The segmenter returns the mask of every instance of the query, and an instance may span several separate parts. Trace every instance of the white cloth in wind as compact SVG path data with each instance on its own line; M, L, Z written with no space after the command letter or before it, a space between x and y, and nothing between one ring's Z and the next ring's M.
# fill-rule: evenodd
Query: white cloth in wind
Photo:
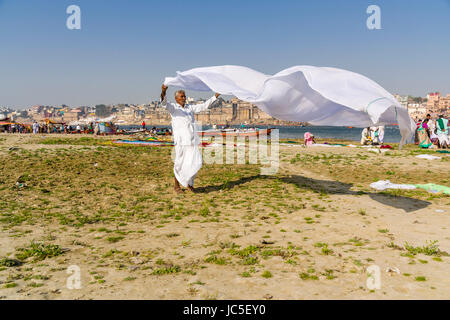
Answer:
M244 101L252 103L268 114L278 119L291 121L308 122L314 125L348 126L363 127L383 125L398 123L402 137L400 147L411 138L416 127L414 122L409 116L407 111L390 93L373 81L359 74L340 69L323 67L305 66L295 66L284 70L272 76L266 75L246 67L238 66L216 66L212 67L197 68L182 72L177 72L177 77L166 77L164 84L168 86L175 86L190 90L219 92L224 95L233 95Z

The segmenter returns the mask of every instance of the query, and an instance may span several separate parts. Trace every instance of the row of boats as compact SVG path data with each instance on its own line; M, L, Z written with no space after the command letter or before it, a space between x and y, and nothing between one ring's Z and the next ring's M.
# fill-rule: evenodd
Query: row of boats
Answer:
M222 135L223 137L230 136L234 137L245 136L253 136L266 135L270 135L272 129L271 128L263 129L258 128L242 129L234 129L228 128L230 129L212 129L198 132L198 134L202 137L214 136L218 136Z
M244 136L253 136L266 135L270 135L272 129L270 128L265 129L255 128L245 128L241 129L235 128L228 128L226 129L211 129L203 131L198 131L199 136L203 137L222 136L224 137L229 136L235 137ZM135 134L144 133L148 131L144 129L133 129L129 130L121 130L116 132L122 134ZM170 135L171 131L167 129L157 129L159 131L151 133L158 135Z

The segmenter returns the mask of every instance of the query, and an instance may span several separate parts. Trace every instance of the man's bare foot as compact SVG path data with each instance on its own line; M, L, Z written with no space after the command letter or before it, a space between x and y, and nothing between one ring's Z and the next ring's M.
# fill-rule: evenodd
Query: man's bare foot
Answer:
M193 193L196 193L195 189L191 186L188 186L188 190Z
M185 192L179 187L174 187L174 191L179 194L181 194Z
M176 193L180 194L184 192L181 188L179 183L177 179L176 178L175 176L174 178L174 189Z

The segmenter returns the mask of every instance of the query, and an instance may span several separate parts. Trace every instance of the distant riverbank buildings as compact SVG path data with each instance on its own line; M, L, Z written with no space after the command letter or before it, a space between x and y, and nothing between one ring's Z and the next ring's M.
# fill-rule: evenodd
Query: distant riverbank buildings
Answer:
M160 101L151 101L150 103L137 105L133 104L100 105L92 106L83 106L72 108L66 105L56 106L49 106L35 105L28 109L20 111L0 106L0 116L6 117L22 123L41 122L50 121L67 124L79 121L90 121L94 119L101 119L113 116L117 124L126 125L132 125L141 124L144 120L147 125L170 125L171 119L170 114L160 106ZM298 125L298 122L293 122L277 120L250 103L234 98L228 101L219 98L208 110L195 115L196 121L205 125L236 125L240 124L255 125ZM441 114L450 117L450 94L442 95L438 92L428 93L426 98L396 95L394 96L403 106L407 108L410 115L415 121L422 119L429 113L434 118ZM205 102L201 99L196 100L188 96L187 103L194 104Z
M442 95L438 92L434 92L427 94L426 98L407 96L395 95L395 98L399 101L402 106L406 107L411 118L417 121L425 118L428 113L434 118L438 117L438 115L443 114L446 118L450 117L450 94Z

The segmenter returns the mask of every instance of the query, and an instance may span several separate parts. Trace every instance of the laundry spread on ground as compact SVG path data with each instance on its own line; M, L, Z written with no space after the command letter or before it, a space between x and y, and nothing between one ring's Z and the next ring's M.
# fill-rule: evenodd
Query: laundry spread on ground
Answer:
M450 194L450 187L435 184L429 183L431 184L396 184L392 183L388 180L381 180L370 184L371 188L382 191L388 189L398 189L413 190L418 188L426 190L432 193L439 193L441 192L445 194Z
M434 155L423 154L419 154L421 155L417 155L416 158L418 158L430 160L437 160L441 159L441 157L433 156Z
M174 145L172 141L159 140L155 138L152 137L141 140L115 140L111 142L116 145L117 145L148 146L152 147L167 146L172 146Z
M295 66L281 71L273 76L267 75L246 67L226 65L220 66L197 68L182 72L177 72L177 77L166 77L164 84L168 86L175 86L190 90L219 92L224 95L232 95L244 101L255 104L263 111L277 119L290 121L307 122L316 125L367 127L377 125L388 125L394 123L398 123L401 135L400 148L411 139L416 128L414 121L409 116L407 111L389 92L373 81L362 75L352 72L335 68L307 66Z
M382 191L382 190L391 189L403 189L410 190L415 189L417 188L413 185L407 184L396 184L392 183L388 180L381 180L370 184L370 187L374 189Z

